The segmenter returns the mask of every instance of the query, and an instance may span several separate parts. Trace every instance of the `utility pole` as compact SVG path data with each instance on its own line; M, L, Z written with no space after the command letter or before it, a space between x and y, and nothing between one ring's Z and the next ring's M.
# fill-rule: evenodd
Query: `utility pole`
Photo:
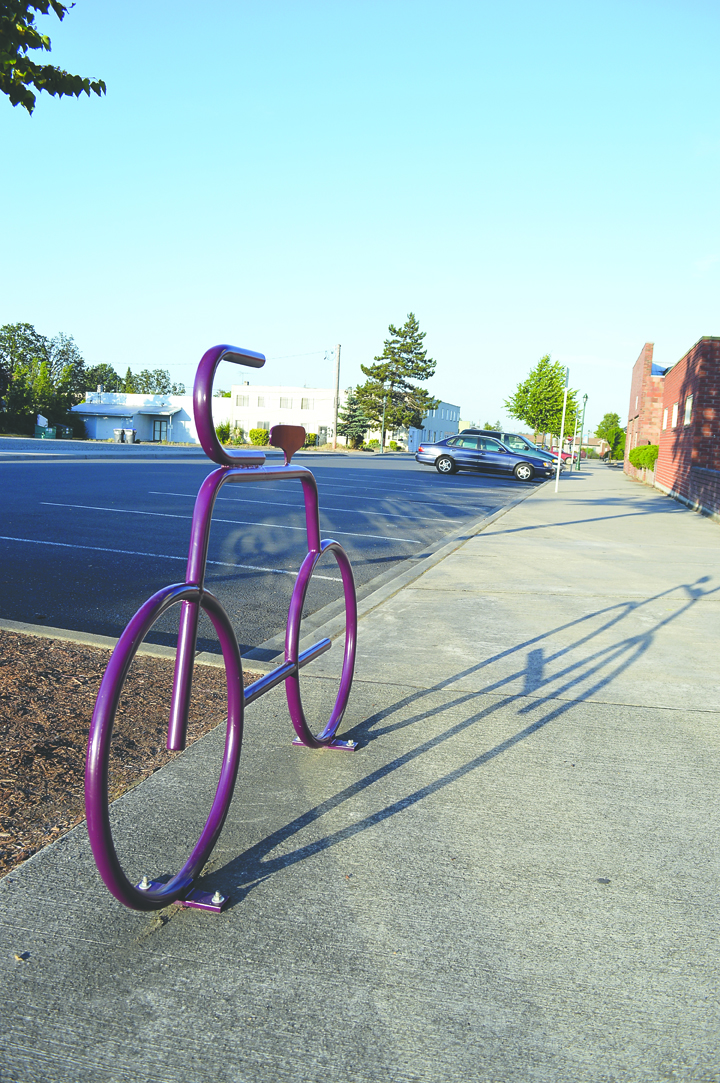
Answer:
M569 368L565 368L565 385L563 401L563 405L560 435L559 439L558 456L556 471L555 492L558 493L558 487L560 470L560 466L562 459L562 450L567 401L569 376Z
M339 401L340 375L340 361L341 345L337 344L335 350L335 359L336 363L335 372L335 388L334 411L333 449L337 449L337 433L338 423Z

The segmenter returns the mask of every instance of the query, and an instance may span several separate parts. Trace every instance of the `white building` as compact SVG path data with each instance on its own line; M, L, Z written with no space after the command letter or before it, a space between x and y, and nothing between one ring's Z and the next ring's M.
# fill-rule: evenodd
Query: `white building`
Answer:
M315 433L319 445L333 440L335 419L335 389L302 386L252 385L247 382L232 385L230 400L223 400L231 404L231 426L242 430L246 438L252 429L269 429L276 424L302 425L308 433ZM347 392L340 390L339 409L343 409Z
M213 418L216 425L225 422L242 431L247 440L251 429L267 429L280 423L303 426L307 433L315 433L318 445L331 442L334 434L335 412L334 388L254 385L245 382L232 385L231 397L212 397ZM100 440L113 439L115 429L134 429L137 441L152 442L199 443L194 421L192 396L87 392L85 401L72 408L72 412L83 418L90 438ZM413 454L422 441L439 440L458 432L459 406L442 402L424 418L422 430L413 428L386 432L386 443L393 438ZM339 408L342 412L346 398L346 391L340 390ZM366 440L381 438L378 430L367 432ZM343 445L347 442L340 436L337 443Z
M159 395L87 392L85 401L73 407L72 412L84 420L89 438L99 440L113 439L115 429L134 429L137 441L148 442L167 441L181 443L199 443L194 421L192 396ZM212 398L213 419L217 425L230 419L230 398Z

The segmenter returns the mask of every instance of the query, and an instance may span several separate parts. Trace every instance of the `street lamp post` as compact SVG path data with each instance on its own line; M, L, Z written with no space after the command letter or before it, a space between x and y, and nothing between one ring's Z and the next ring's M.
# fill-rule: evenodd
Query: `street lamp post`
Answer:
M580 429L580 441L578 455L577 470L580 471L580 463L582 447L584 427L585 412L588 396L586 392L583 397L583 407L581 424Z

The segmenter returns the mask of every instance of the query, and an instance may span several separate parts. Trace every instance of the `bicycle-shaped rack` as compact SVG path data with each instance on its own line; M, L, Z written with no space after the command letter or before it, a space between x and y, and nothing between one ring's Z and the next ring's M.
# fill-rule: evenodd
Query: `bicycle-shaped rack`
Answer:
M293 454L303 445L306 430L297 426L276 426L271 430L269 443L284 450L284 466L266 466L262 450L231 453L219 443L213 423L211 405L214 374L221 359L256 368L264 366L264 355L221 344L207 351L199 363L194 386L194 415L200 442L208 457L220 466L204 479L198 493L192 520L186 581L165 587L148 599L130 620L112 654L100 686L89 735L85 780L87 825L94 858L107 888L127 907L146 911L159 909L173 902L218 912L228 903L228 897L191 888L219 838L231 801L239 765L245 707L284 680L289 710L296 736L292 743L318 749L354 750L356 743L335 738L346 707L354 673L357 625L356 595L352 570L346 553L336 540L320 540L318 490L311 471L290 465ZM178 602L181 608L167 743L168 751L185 749L199 613L202 608L212 622L222 650L227 682L228 722L220 777L206 824L184 867L166 883L146 879L134 886L126 876L116 854L109 817L108 770L112 730L122 690L136 652L155 622ZM244 689L239 645L225 609L204 584L213 506L221 487L228 483L268 482L298 478L303 487L309 550L300 568L291 597L286 631L285 662ZM320 558L331 551L341 572L346 612L346 635L339 689L330 718L321 733L314 735L307 725L300 693L299 670L332 646L328 638L299 653L301 616L309 582Z

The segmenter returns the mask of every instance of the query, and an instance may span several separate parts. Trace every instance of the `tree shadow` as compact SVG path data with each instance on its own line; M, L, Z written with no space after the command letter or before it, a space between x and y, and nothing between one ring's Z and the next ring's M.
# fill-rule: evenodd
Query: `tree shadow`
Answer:
M249 891L275 873L344 842L407 809L495 759L609 686L616 678L641 659L650 648L658 631L681 617L699 601L720 592L720 586L707 591L701 587L711 579L705 575L691 584L680 584L646 599L610 605L527 639L425 689L416 690L375 713L344 735L366 743L465 706L476 706L480 696L485 703L442 732L428 738L298 816L207 877L207 884L232 894L236 905ZM355 822L299 845L296 849L272 856L273 851L340 806L458 735L515 705L518 717L541 713L512 735L424 785ZM686 600L673 612L644 631L621 639L575 661L572 654L620 625L624 619L680 589ZM511 656L524 657L516 670L482 689L462 693L439 704L426 702L433 696L448 691L455 683ZM575 627L582 634L570 645L545 653L544 641ZM392 717L416 705L422 709L395 722ZM509 684L522 679L521 691L508 691Z

